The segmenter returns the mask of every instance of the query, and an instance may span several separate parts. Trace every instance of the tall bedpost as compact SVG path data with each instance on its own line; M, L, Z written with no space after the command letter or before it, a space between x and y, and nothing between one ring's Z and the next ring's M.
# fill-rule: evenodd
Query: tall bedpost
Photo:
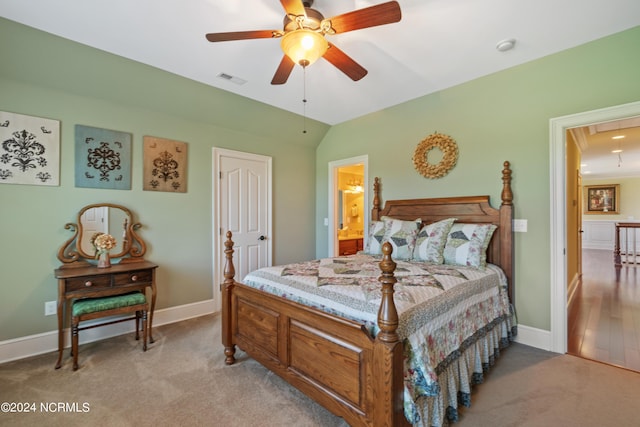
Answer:
M513 220L513 194L511 186L512 174L509 161L504 161L503 166L502 175L503 187L501 195L502 202L500 208L500 224L499 235L501 242L500 264L507 278L509 299L513 305L515 303L514 266L513 252L513 237L512 239L513 228L512 224Z
M382 250L383 256L381 262L379 263L382 273L378 280L382 283L382 299L378 313L378 325L380 329L378 337L381 341L391 343L399 341L397 330L399 323L398 315L394 300L394 286L397 281L394 275L396 264L391 257L392 247L389 242L385 242L382 246Z
M221 286L222 300L222 331L221 335L224 348L225 357L225 364L230 365L235 362L235 345L233 341L232 316L232 300L231 296L234 284L235 269L233 263L233 247L232 234L230 230L226 234L227 239L224 243L225 248L224 253L225 253L224 280Z
M379 214L380 210L380 182L378 177L374 177L374 183L373 187L374 191L373 203L372 214L371 220L377 221L380 220Z
M378 325L381 331L377 334L374 349L374 361L373 365L375 374L374 385L374 393L375 404L373 408L373 418L375 426L387 426L391 427L407 425L403 407L403 347L398 334L399 319L394 300L394 286L397 281L394 275L396 264L391 258L392 248L391 243L385 242L382 247L383 258L379 264L382 273L378 280L382 283L382 299L378 313Z
M513 195L511 187L511 180L512 172L510 168L510 161L505 161L503 165L502 177L503 185L503 189L501 195L503 205L512 205L513 199Z

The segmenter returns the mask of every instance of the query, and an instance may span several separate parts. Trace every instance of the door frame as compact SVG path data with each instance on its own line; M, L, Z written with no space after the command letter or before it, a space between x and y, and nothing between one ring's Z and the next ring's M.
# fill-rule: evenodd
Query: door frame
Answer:
M567 350L567 292L566 237L566 133L568 129L591 125L596 123L612 121L633 117L640 115L640 101L616 106L559 117L550 119L550 213L551 217L550 238L550 316L550 337L549 350L564 354Z
M225 234L220 223L220 216L218 208L220 205L220 158L224 155L254 161L265 162L267 170L267 222L267 228L266 233L268 237L266 248L267 265L271 266L272 262L273 245L272 202L273 189L272 186L272 158L268 156L216 147L212 147L212 154L212 262L213 284L213 294L214 312L220 311L221 307L221 285L224 279L223 275L224 267L224 263L222 255L224 253L223 244L226 238Z
M369 204L369 197L368 154L329 162L328 166L329 170L328 177L328 224L328 235L327 252L326 256L331 257L338 252L338 240L335 232L337 220L337 214L336 209L338 197L338 168L361 163L364 167L364 203L365 207L364 212L364 222L365 226L364 241L365 246L367 242L368 229L371 207Z

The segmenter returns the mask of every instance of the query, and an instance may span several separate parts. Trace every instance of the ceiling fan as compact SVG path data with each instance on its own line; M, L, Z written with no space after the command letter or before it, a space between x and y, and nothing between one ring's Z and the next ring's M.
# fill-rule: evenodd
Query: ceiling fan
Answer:
M304 1L300 0L279 0L286 11L283 30L265 30L213 33L206 34L207 41L214 42L268 38L281 38L281 46L285 54L282 59L271 82L274 85L285 84L296 63L304 67L308 66L321 57L328 61L353 80L358 81L367 74L367 70L334 45L326 40L325 35L332 35L397 22L401 19L400 7L397 1L391 1L346 13L327 19L318 11L311 8L313 0Z

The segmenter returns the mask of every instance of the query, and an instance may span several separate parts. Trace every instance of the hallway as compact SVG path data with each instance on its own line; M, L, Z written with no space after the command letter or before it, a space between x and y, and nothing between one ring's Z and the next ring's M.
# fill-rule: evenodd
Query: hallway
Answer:
M617 280L612 251L585 249L583 253L583 270L582 285L577 289L571 306L568 311L568 353L578 356L634 370L640 372L640 264L629 266L623 265L619 273L619 280Z

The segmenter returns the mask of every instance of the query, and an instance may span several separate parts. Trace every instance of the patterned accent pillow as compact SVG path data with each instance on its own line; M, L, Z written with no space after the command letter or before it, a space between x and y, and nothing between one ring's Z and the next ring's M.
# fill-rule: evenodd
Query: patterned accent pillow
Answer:
M383 242L387 241L392 244L393 250L392 255L393 259L405 260L409 260L413 257L413 252L416 242L418 230L422 223L421 219L410 221L401 220L383 216L382 219L385 225L385 232Z
M371 255L381 255L382 253L381 249L385 232L385 225L383 221L371 221L369 226L367 244L363 252L363 253Z
M484 268L486 265L486 251L492 236L497 226L492 224L474 224L454 223L449 232L444 250L444 263L451 265L458 265L480 267Z
M424 226L418 233L413 255L413 260L423 261L438 264L444 264L444 257L443 253L448 234L456 218L448 218Z

